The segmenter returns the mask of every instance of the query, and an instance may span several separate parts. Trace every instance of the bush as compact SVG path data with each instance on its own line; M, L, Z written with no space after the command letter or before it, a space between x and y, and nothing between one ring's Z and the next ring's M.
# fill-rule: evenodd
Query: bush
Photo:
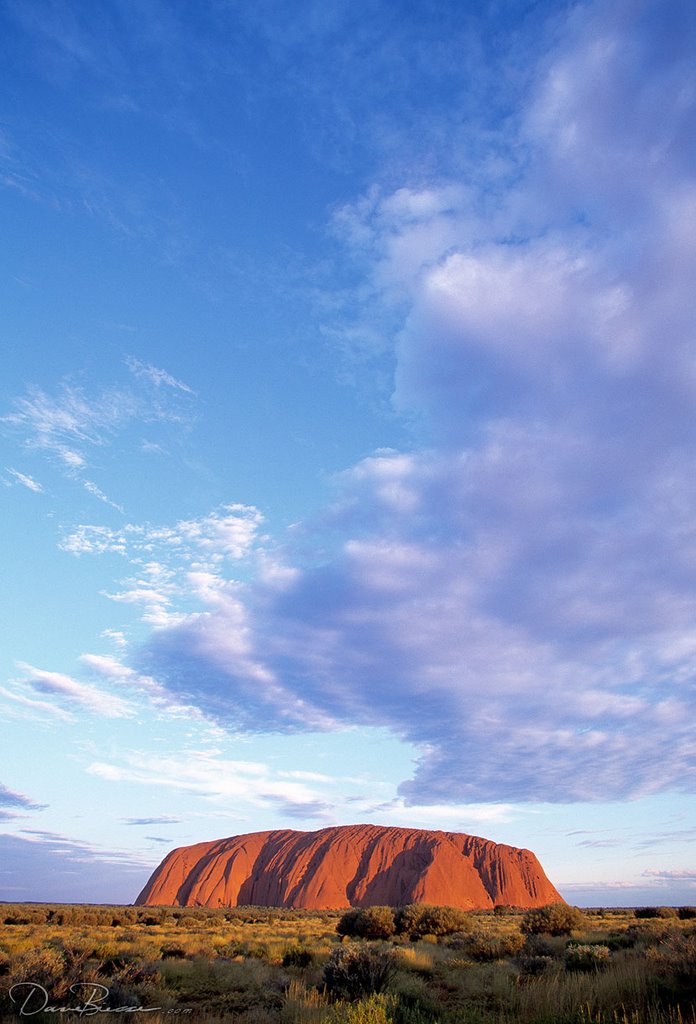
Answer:
M19 955L15 960L12 971L12 983L25 982L34 982L51 991L56 984L63 979L66 971L66 961L64 957L57 949L50 947L43 947L29 950Z
M530 910L523 917L521 924L521 931L526 934L533 934L568 935L574 929L581 928L585 922L584 916L578 908L564 904L551 904L543 907Z
M608 966L611 959L610 949L605 945L584 945L572 943L567 946L564 957L564 964L567 971L597 971Z
M684 930L676 928L671 929L664 934L657 948L649 949L646 955L656 968L660 976L674 982L681 988L693 991L696 987L696 928L692 927Z
M686 920L696 918L696 907L689 906L678 907L677 912L679 919Z
M353 1004L340 1002L334 1006L326 1020L327 1024L392 1024L393 1018L392 1013L395 1004L393 999L382 995L372 995Z
M634 947L640 944L645 948L656 946L665 933L667 927L664 923L656 921L647 921L630 925L624 930L625 942L631 942Z
M285 952L282 959L282 966L285 968L291 967L304 968L308 967L314 960L314 954L309 950L301 946L296 945L288 947Z
M392 936L396 930L394 910L388 906L376 906L364 908L354 908L346 912L339 921L336 927L338 934L349 937L372 939L386 939Z
M181 946L174 943L167 943L161 947L160 955L162 960L171 959L185 959L187 956L186 950Z
M474 931L464 944L464 950L471 959L481 962L490 962L515 956L522 951L524 944L524 937L518 932L502 935L490 934L484 931Z
M521 977L536 977L547 972L554 966L555 962L554 958L548 955L532 954L527 954L517 958L516 963L520 971Z
M656 919L654 918L667 919L672 918L677 916L677 911L674 907L656 906L647 906L649 907L636 908L634 911L635 917L641 919Z
M394 976L396 969L396 959L391 952L383 952L362 944L352 943L336 947L329 956L323 971L323 982L327 993L334 998L352 1000L383 991Z
M402 908L397 912L395 922L398 934L407 934L412 941L416 941L426 935L442 936L471 930L471 921L466 912L458 908L447 906L435 906L427 904L411 904Z

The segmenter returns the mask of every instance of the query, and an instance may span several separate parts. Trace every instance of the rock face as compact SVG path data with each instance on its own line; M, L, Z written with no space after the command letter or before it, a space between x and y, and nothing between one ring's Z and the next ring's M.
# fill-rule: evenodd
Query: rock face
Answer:
M379 905L403 905L416 902L454 906L465 909L482 909L504 904L530 908L563 901L532 852L461 833L363 825L330 827L314 832L279 830L255 833L175 849L166 856L136 900L137 904L214 907L248 905L314 909L333 909Z

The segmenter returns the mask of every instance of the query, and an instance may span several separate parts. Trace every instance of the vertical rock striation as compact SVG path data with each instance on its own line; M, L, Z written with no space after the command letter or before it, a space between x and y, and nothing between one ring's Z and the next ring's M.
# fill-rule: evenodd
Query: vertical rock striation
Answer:
M167 855L136 900L137 904L217 907L247 905L313 909L337 909L351 906L402 905L417 902L454 906L465 909L484 909L503 904L529 908L564 901L545 874L533 852L460 833L366 825L328 827L315 832L277 830L243 835L176 849Z

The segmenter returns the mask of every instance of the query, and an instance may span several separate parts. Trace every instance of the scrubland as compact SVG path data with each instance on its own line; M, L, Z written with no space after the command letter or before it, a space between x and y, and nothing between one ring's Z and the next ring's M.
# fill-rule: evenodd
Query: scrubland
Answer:
M22 905L0 904L0 1020L108 1017L160 1024L178 1017L200 1024L235 1021L245 1024L591 1024L696 1024L696 911L692 908L593 909L580 912L566 906L527 912L511 908L465 913L446 908L375 908L362 912L276 910L271 908L201 908Z

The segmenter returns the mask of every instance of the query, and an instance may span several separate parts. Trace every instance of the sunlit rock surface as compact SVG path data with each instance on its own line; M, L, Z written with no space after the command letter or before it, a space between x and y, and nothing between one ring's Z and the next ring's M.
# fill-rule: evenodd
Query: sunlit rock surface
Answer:
M364 825L327 827L315 832L277 830L243 835L176 849L167 855L136 900L137 904L217 907L247 905L316 909L332 909L352 906L397 905L419 902L454 906L465 909L482 909L504 904L528 908L564 900L547 878L534 853L462 833Z

